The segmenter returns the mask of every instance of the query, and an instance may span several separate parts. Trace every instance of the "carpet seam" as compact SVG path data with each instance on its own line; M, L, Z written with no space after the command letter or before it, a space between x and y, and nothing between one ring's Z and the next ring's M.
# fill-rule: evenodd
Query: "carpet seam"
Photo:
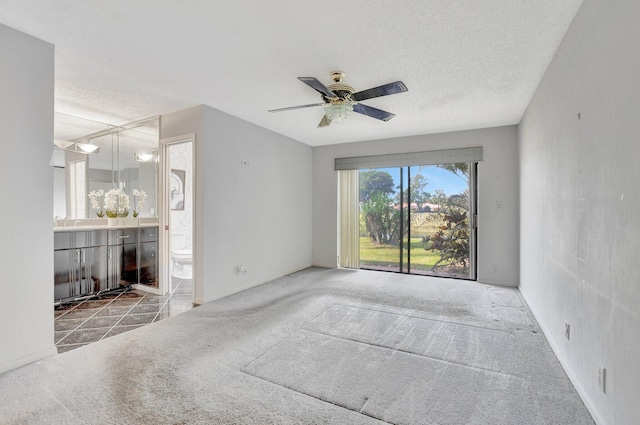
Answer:
M476 371L487 372L495 374L504 375L520 379L528 383L528 381L525 377L505 372L497 371L491 369L487 369L458 362L442 359L443 358L432 357L422 354L414 353L406 350L388 347L347 338L329 334L322 332L306 329L301 329L301 330L312 333L355 343L383 349L395 352L400 352L405 354L427 359L447 364L451 364L471 369Z
M241 369L240 372L273 385L283 388L314 399L349 411L363 416L368 417L389 425L398 425L394 423L386 421L377 417L355 410L346 406L335 403L293 388L271 381L270 380L253 374L247 371Z
M451 324L459 326L463 326L472 328L479 329L494 331L508 334L512 335L514 331L491 328L475 325L468 324L457 322L442 320L443 319L426 318L412 315L404 314L397 313L384 310L376 310L372 308L366 307L362 307L337 303L333 306L341 306L351 308L361 309L376 312L381 312L394 315L413 318L418 319ZM403 307L391 306L396 308L407 309Z
M254 359L252 360L240 369L241 370L248 367L255 362L261 358L266 354L274 349L301 329L302 329L310 323L315 320L335 305L336 304L332 304L313 318L306 322L296 330L289 334L269 348L260 354Z

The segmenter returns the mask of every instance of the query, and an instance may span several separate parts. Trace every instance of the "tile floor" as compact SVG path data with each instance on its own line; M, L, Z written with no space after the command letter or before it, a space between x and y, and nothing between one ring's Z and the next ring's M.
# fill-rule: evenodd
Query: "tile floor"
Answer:
M163 319L172 316L179 314L192 308L193 286L193 280L175 279L172 283L173 290L169 295L161 296L138 290L134 290L116 295L106 296L101 299L93 299L84 301L77 304L55 307L55 344L59 353L65 352Z

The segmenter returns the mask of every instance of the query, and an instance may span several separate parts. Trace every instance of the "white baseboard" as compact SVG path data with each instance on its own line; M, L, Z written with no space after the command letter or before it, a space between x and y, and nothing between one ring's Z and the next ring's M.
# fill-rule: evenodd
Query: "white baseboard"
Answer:
M597 425L606 425L599 414L597 410L584 389L582 385L575 375L569 364L561 354L554 340L553 340L548 336L552 334L547 331L546 326L540 319L527 300L524 293L520 292L522 296L544 334L546 339L565 372L574 386L590 414Z
M57 354L57 349L53 344L50 348L26 355L0 364L0 373L2 373L25 365Z

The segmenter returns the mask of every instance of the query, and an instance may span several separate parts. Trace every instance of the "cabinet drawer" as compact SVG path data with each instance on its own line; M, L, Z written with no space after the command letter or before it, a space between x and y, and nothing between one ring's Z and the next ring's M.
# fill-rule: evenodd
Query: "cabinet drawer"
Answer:
M74 247L75 243L75 237L71 238L74 236L74 232L54 232L54 250L59 250L70 249Z
M110 246L128 244L137 244L138 238L138 231L137 227L132 229L125 229L113 230L109 231L109 238L108 243Z
M96 230L94 231L81 231L75 232L75 247L78 248L90 247L105 246L107 245L107 230Z
M58 250L102 246L107 246L107 230L96 230L94 231L80 231L58 232L54 232L54 250Z
M158 240L158 227L142 227L144 228L140 228L140 241L141 243L148 242L154 242Z

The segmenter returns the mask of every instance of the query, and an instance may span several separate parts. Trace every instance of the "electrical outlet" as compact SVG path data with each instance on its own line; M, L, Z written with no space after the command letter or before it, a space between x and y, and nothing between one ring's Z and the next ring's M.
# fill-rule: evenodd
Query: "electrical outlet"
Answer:
M499 265L497 264L492 264L492 268L491 269L493 273L498 273L499 267Z
M503 202L501 201L496 201L496 211L499 211L503 209Z
M607 372L605 367L599 366L598 373L598 385L602 392L606 394L606 382Z
M565 322L565 336L567 340L570 340L570 324Z
M247 273L247 271L244 265L243 266L242 264L238 266L236 270L237 270L237 274L238 276L242 275L246 275Z

